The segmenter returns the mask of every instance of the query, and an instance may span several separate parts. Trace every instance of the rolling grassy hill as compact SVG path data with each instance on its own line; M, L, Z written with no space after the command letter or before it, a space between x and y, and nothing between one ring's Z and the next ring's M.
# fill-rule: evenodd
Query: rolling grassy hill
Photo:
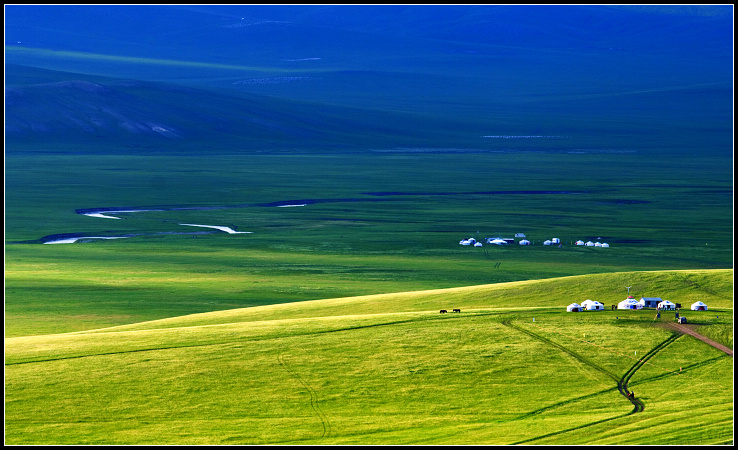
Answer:
M565 313L566 304L591 297L608 303L622 298L607 293L626 279L646 283L665 297L686 305L698 297L710 305L710 311L682 313L702 330L719 329L720 340L732 345L732 270L608 274L462 288L313 301L207 313L77 333L6 338L6 444L20 444L650 444L732 444L732 357L688 336L677 337L656 324L653 310ZM644 410L639 410L617 391L620 384L635 392ZM440 309L460 308L460 313L438 314Z

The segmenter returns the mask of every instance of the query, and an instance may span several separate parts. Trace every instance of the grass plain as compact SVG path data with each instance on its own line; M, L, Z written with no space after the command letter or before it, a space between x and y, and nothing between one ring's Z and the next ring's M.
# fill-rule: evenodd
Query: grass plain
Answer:
M732 325L732 270L607 274L273 305L214 312L82 332L6 338L6 443L13 444L400 444L670 444L723 444L732 442L732 357L687 336L675 337L666 329L654 326L653 310L564 313L564 306L574 298L595 297L626 277L674 286L674 278L690 280L672 293L675 299L703 298L712 306L710 311L684 313L704 328ZM646 406L640 413L617 391L623 381ZM460 307L461 313L438 314L438 307Z
M658 296L687 305L703 299L711 310L685 314L703 333L732 348L732 232L728 212L732 187L722 159L681 155L666 159L636 153L488 152L434 152L394 151L345 155L291 152L287 154L135 155L19 152L6 159L6 223L5 378L6 444L666 444L732 444L732 358L688 336L677 337L654 324L654 311L610 311L576 314L562 312L567 304L593 297L609 306L625 298L627 285L635 295ZM166 206L229 208L121 213L118 220L82 216L76 208ZM537 245L473 248L458 245L466 236L509 236L522 231ZM62 233L93 235L142 234L129 238L54 245L41 244L41 237ZM194 231L178 223L226 225L254 234L169 234ZM617 390L624 379L646 407L639 413ZM258 204L307 199L331 200L288 209ZM571 245L571 240L601 238L611 248L588 248ZM552 236L563 240L562 248L539 244ZM461 308L462 313L438 314L439 309Z
M119 8L112 17L106 9L78 11L68 7L9 11L6 64L5 245L5 444L542 444L733 444L733 358L689 336L677 336L657 323L654 310L566 314L565 305L591 298L610 306L625 298L627 285L635 296L659 296L685 305L703 299L711 310L685 313L702 334L733 347L733 211L731 38L732 22L697 16L658 28L653 14L624 16L589 6L563 21L552 20L548 10L459 12L452 10L398 11L397 22L359 14L369 27L353 31L328 7L315 16L294 10L279 20L242 22L250 14L273 16L278 10L224 16L194 9ZM514 41L489 43L473 33L492 23L504 30L546 28L545 44L516 31ZM511 236L523 232L535 245L473 248L457 245L463 237ZM118 214L119 220L83 216L77 209L117 208L153 210ZM129 237L54 245L42 243L52 235ZM152 123L176 129L180 139L130 133L131 128L152 131ZM185 226L181 223L228 226L253 233L234 235ZM645 408L637 409L618 392L627 384ZM572 246L577 239L608 242L609 249ZM562 239L562 247L540 245L554 236ZM530 139L490 138L486 136L556 136ZM448 25L428 34L427 23ZM279 209L274 202L306 205Z
M731 177L722 158L684 155L665 158L635 153L487 152L416 153L407 151L342 155L305 153L238 155L234 154L120 155L116 154L16 153L6 155L6 336L83 330L194 313L283 302L474 285L592 273L634 270L732 268ZM218 207L223 209L155 211L119 214L120 220L89 217L74 212L79 208ZM462 237L511 236L520 231L536 245L474 248L457 245ZM45 245L38 240L46 236L66 233L99 236L138 234L131 238L71 244ZM204 230L178 224L183 223L230 226L253 234L167 235ZM327 202L289 208L253 206L275 201L323 200ZM570 245L578 239L608 242L611 248L587 248ZM539 245L554 236L566 244L561 249Z

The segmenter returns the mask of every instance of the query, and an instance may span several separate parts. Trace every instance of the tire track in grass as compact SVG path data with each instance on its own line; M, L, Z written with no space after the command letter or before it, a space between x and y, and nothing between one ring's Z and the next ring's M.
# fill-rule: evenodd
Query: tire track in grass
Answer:
M602 349L603 350L612 353L617 356L627 358L636 361L639 359L628 355L619 350L615 350L572 336L563 333L558 329L546 329L537 325L532 325L542 331L542 332L558 334L565 338ZM653 367L661 370L667 374L677 375L689 378L689 376L684 374L680 371L676 371L670 368L659 367L650 362L646 362ZM719 384L720 383L710 382L724 389L725 387ZM662 326L662 324L656 324L658 326ZM668 324L663 324L665 326Z
M539 334L516 325L512 324L511 319L506 319L501 322L506 326L517 330L532 337L558 349L568 354L583 363L599 371L606 375L617 383L620 379L614 374L602 367L590 361L579 354L557 343L550 340Z
M519 420L526 419L533 416L541 414L545 412L571 404L583 401L589 399L594 398L601 395L606 394L612 390L612 387L604 390L590 394L574 398L560 402L551 404L529 412L523 414L515 418L514 420Z
M119 355L132 353L149 352L213 346L219 346L243 343L266 341L277 338L284 337L283 335L271 335L269 336L246 337L242 339L228 340L221 342L214 342L191 344L174 345L157 347L149 347L129 349L107 352L102 352L35 359L11 362L5 362L5 366L61 361L65 360L87 358L102 356ZM413 322L420 320L439 320L436 318L412 318L372 324L352 326L345 326L340 328L323 330L311 331L299 333L292 333L291 336L306 336L356 330L367 328L387 326ZM134 332L149 332L155 330L138 330Z
M218 346L254 342L267 341L272 339L284 337L284 335L270 335L268 336L246 337L241 339L229 340L221 342L212 342L204 343L175 345L156 347L148 347L114 351L54 357L49 357L38 359L25 360L12 362L5 362L5 366L10 366L24 364L29 364L60 361L74 359L89 358L101 356L120 355L132 353L149 352L213 346ZM345 326L339 328L331 329L291 333L290 336L308 336L365 329L369 328L391 326L422 321L453 320L463 319L461 317L455 318L429 317L415 317L365 325ZM494 315L499 313L481 313L473 314L472 317ZM148 332L156 330L137 330L135 332Z
M678 334L672 334L670 337L653 348L643 357L636 362L618 381L618 389L622 395L629 399L634 406L632 413L641 412L645 409L645 406L641 400L635 397L634 393L628 389L628 383L637 370L639 369L650 359L681 336Z
M510 319L504 319L501 324L519 331L556 348L568 354L583 363L597 370L606 375L614 381L619 383L619 378L602 367L595 364L575 352L536 333L513 324ZM629 413L593 422L572 428L551 433L512 443L511 445L525 444L540 439L581 429L590 426L625 417L633 413L632 411ZM524 418L547 410L550 407L545 407L524 415L518 418Z
M572 351L536 333L513 324L508 319L502 321L503 325L513 328L541 341L561 350L590 366L609 376L617 382L619 392L634 405L634 409L628 413L610 418L604 419L568 429L547 434L512 443L512 445L523 444L549 437L558 435L583 429L587 427L622 418L644 410L645 406L641 400L634 397L628 389L628 383L637 370L645 364L650 359L681 336L677 334L673 334L668 338L649 351L646 355L635 363L622 377L618 378L603 368L591 362ZM545 411L549 407L545 407L522 416L522 418Z
M316 391L301 377L294 371L289 368L284 359L284 355L280 352L278 358L279 363L291 377L297 380L309 392L310 398L310 405L315 414L321 422L322 432L320 439L322 439L330 435L331 430L331 426L330 422L318 406L318 396Z
M627 383L639 368L643 366L646 362L681 336L677 334L674 334L648 352L647 355L633 365L618 381L618 388L621 394L630 400L634 404L634 408L631 412L621 415L593 422L583 425L539 436L525 440L512 443L512 445L522 444L565 433L577 431L587 427L626 417L638 412L642 412L645 406L641 400L624 394L629 392L627 388ZM539 412L535 410L533 413ZM544 410L547 408L541 408Z

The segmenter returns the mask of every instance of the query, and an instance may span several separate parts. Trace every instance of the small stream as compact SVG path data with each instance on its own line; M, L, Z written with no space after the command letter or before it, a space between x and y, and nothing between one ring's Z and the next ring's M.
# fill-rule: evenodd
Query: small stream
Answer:
M123 207L109 207L78 209L74 213L96 218L120 220L119 214L127 214L156 211L203 211L225 209L257 207L302 207L315 204L328 203L381 202L403 199L397 197L457 196L470 195L573 195L589 193L592 191L512 190L510 191L449 192L372 192L362 193L368 197L352 198L318 199L309 199L291 200L223 206L186 206L182 205ZM239 231L231 227L216 225L208 225L182 223L178 225L214 229L215 231L180 232L174 231L151 233L130 233L122 235L111 235L107 236L93 235L87 235L83 232L48 235L36 240L13 242L17 244L23 243L38 244L62 244L92 242L98 240L120 239L146 235L196 235L223 232L230 234L249 234L254 233L249 231Z

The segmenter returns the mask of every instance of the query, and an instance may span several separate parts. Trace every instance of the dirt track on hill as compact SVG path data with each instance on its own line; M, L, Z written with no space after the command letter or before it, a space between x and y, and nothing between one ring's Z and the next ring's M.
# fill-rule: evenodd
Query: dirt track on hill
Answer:
M702 341L724 352L733 358L733 350L706 337L698 333L688 326L676 323L664 323L663 326L679 332L685 334L689 334Z

